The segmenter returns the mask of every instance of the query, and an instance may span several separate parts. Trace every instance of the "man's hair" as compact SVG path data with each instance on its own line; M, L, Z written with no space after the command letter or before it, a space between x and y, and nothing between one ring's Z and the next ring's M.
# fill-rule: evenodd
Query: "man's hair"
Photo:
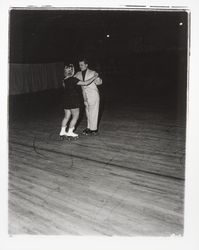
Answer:
M88 64L88 59L86 58L81 58L80 57L79 62L85 62L83 63Z

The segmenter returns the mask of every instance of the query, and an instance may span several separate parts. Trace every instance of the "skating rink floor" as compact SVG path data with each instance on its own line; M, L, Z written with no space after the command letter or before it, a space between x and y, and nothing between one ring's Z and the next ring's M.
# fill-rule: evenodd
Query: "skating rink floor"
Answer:
M185 120L178 116L176 112L164 105L139 104L112 104L105 107L101 118L98 136L84 136L80 134L80 138L76 141L60 141L59 136L60 124L63 114L55 109L37 110L37 112L12 112L9 121L9 234L75 235L132 236L158 236L183 235L185 152ZM76 130L79 134L86 125L84 117Z

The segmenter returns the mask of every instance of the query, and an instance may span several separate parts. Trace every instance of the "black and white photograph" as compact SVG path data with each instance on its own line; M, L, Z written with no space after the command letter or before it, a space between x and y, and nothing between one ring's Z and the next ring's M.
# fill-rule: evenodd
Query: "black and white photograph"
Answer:
M9 156L8 179L8 235L55 235L86 236L184 236L184 206L186 171L186 140L189 58L190 10L183 8L154 8L148 9L134 8L34 8L10 8L9 13L9 69L8 124Z

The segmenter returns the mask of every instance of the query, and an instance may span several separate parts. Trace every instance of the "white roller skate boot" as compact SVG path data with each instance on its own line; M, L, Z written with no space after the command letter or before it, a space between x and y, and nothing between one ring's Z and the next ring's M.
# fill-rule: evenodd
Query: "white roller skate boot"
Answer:
M73 132L74 130L74 126L73 128L69 128L68 132L66 134L69 139L77 139L78 138L78 134L77 134Z
M59 135L61 140L65 139L67 136L66 130L65 132L66 127L62 127Z

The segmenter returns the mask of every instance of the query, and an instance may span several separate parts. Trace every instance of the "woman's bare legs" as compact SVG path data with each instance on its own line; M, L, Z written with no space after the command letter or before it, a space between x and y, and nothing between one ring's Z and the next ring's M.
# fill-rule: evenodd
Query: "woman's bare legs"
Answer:
M62 127L66 127L67 124L71 116L71 110L67 109L64 109L65 115L62 121Z
M65 135L66 135L66 131L65 130L68 122L71 116L71 111L67 109L64 109L65 115L62 121L61 127L60 136Z
M72 119L70 123L68 133L67 131L67 136L76 137L78 137L78 134L74 133L73 132L74 129L76 124L79 117L79 108L75 108L77 109L72 109L70 110L72 115Z
M69 128L74 128L76 124L79 117L79 108L74 108L76 109L72 109L70 110L72 115L72 119L70 123Z

